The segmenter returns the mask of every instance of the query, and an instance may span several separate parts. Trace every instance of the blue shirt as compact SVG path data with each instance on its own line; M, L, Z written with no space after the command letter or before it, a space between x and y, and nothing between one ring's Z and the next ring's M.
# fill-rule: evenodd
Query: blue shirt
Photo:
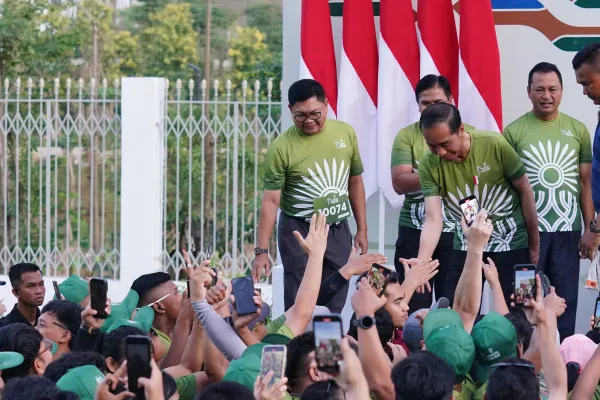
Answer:
M596 212L600 212L600 121L596 128L594 137L593 146L592 176L592 195L594 206Z

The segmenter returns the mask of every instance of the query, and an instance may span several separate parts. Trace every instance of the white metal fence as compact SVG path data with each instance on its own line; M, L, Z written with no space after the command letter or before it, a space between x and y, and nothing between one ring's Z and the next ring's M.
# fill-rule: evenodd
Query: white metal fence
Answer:
M45 276L65 276L69 273L119 279L121 221L121 95L119 83L71 81L7 81L0 103L0 275L6 275L10 266L19 262L33 262L43 267ZM199 86L190 81L186 86L179 81L168 90L164 100L163 143L163 249L160 257L162 268L178 278L184 248L191 250L197 260L208 256L229 276L247 273L252 261L262 189L263 162L269 144L281 131L281 104L279 95L274 99L273 83L243 82L235 88L229 81L222 85L215 81L210 89L203 81Z

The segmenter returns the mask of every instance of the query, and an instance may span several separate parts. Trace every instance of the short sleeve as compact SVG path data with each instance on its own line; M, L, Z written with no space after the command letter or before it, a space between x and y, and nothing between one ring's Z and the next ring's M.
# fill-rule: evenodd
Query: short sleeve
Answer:
M350 136L350 140L352 144L352 149L353 151L351 159L350 176L355 176L359 175L363 173L364 169L359 150L358 145L358 141L356 133L352 127L348 127Z
M413 165L412 144L410 140L410 136L407 129L403 129L398 132L395 138L393 144L391 156L391 168L399 165Z
M419 165L418 174L419 172L419 180L424 197L440 196L440 189L437 183L434 181L430 164L431 157L426 156Z
M592 153L591 136L589 131L585 125L581 125L578 130L580 138L580 147L579 160L580 164L591 163L592 161Z
M177 390L180 400L193 400L195 395L198 393L195 374L191 374L175 379Z
M513 132L510 125L503 130L502 135L505 139L511 146L514 149L518 148L517 147L516 141L514 137Z
M501 159L504 175L509 182L512 182L518 179L525 174L525 167L521 159L515 150L508 141L503 138L499 140L499 142Z
M285 161L277 142L275 140L268 149L266 159L264 163L265 167L264 188L267 190L279 190L283 189L285 185L286 167Z

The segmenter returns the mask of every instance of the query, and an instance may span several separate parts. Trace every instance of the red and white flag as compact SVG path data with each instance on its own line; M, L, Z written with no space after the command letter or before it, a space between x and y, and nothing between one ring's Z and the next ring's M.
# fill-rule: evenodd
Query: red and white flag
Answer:
M301 48L300 79L314 79L323 85L329 104L329 118L335 119L337 114L337 101L338 95L336 62L333 38L329 4L328 0L302 0L301 31Z
M491 0L460 0L460 54L459 73L461 100L459 104L462 119L478 129L501 132L502 126L502 110L500 64L500 57L492 9Z
M377 89L378 57L377 42L372 4L372 0L353 0L343 2L343 43L340 62L338 119L351 125L357 133L360 153L365 170L363 174L366 196L373 194L378 188L377 176L378 172L377 161Z
M452 0L418 0L417 18L421 41L420 43L421 77L430 74L443 75L449 80L455 102L458 105L459 84L458 79L458 67L459 49Z
M395 207L400 207L403 201L403 196L398 195L393 188L390 169L391 159L391 151L394 139L399 130L419 120L419 113L414 90L419 78L420 65L419 46L411 0L380 0L380 11L379 61L378 117L378 173L379 185L389 202Z

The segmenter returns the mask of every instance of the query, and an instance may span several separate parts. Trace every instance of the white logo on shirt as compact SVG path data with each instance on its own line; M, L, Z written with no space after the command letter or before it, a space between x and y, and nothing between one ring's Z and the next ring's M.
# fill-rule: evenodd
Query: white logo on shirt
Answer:
M335 141L336 148L339 149L345 148L347 147L345 143L342 139L337 140L339 141Z
M571 131L570 129L564 130L563 128L562 133L563 135L571 137L574 137L574 135Z
M477 170L478 174L482 174L483 173L488 172L492 169L491 168L485 161L482 166L477 166Z

